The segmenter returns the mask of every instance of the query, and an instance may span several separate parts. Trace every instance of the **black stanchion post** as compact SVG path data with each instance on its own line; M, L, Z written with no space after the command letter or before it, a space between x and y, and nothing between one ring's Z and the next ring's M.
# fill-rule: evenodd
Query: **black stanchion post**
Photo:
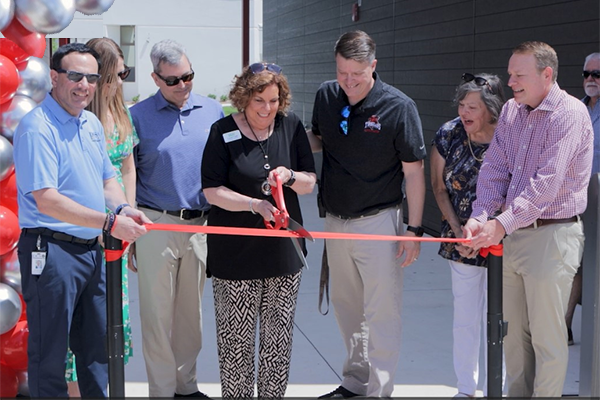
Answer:
M502 303L503 301L502 288L503 284L502 271L502 255L495 255L491 253L488 256L488 313L487 320L488 354L487 363L488 383L487 396L490 398L502 398L502 375L503 353L503 338L506 334L507 328L507 323L503 319Z
M123 322L122 299L122 259L120 256L118 259L106 262L107 298L107 325L109 382L109 396L112 398L125 398L124 361L124 339ZM122 249L122 241L105 234L103 237L104 243L104 247L106 251L118 251Z

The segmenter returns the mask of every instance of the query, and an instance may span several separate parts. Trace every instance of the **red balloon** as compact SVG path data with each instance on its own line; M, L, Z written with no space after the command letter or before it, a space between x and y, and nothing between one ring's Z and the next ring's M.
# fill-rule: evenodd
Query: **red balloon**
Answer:
M0 116L4 113L9 109L12 102L12 98L10 101L6 101L6 102L0 104Z
M0 362L0 398L15 398L17 394L19 382L16 372L8 366Z
M1 32L7 38L16 43L27 55L42 58L44 54L46 46L46 42L45 35L36 32L32 32L28 30L19 22L17 18L13 18L12 22Z
M27 321L26 308L26 304L25 302L22 294L19 294L20 300L21 300L22 310L21 317L20 315L19 321Z
M15 65L27 60L29 57L29 55L15 43L11 40L6 38L0 38L0 54L5 56L15 63Z
M11 175L0 182L0 204L12 211L16 215L18 216L17 188L16 185L16 176L14 172Z
M0 85L0 104L8 101L13 98L18 87L20 82L19 73L16 67L12 61L6 56L0 55L0 82L2 82L2 85Z
M14 370L18 371L27 369L28 360L27 357L27 346L29 331L27 321L18 321L14 328L5 333L0 336L0 360L5 364Z
M0 255L3 255L7 253L15 247L18 241L20 233L20 230L17 216L10 210L4 206L0 206Z

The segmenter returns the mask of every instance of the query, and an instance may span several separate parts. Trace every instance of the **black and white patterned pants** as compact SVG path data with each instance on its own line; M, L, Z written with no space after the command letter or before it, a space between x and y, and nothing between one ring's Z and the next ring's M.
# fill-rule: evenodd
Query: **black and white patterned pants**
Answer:
M251 280L225 280L212 277L217 330L217 338L221 385L223 398L252 398L254 394L255 372L255 347L257 323L260 322L258 378L256 380L259 398L283 398L288 382L292 346L293 324L302 270L292 275L271 278Z

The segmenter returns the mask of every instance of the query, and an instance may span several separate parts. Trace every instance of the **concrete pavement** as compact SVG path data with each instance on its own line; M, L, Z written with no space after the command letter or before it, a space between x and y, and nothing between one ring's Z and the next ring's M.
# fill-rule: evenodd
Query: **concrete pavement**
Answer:
M449 265L437 255L438 243L423 243L419 260L404 272L404 291L402 351L395 381L394 397L452 397L456 392L452 360L452 297ZM298 302L289 387L285 396L292 397L314 397L335 389L340 382L345 351L332 310L324 317L317 309L321 259L323 240L308 244L309 253L308 257L309 269L304 271ZM198 376L199 389L212 397L220 397L219 376L216 345L216 334L211 281L207 280L203 298L204 344L198 360ZM130 360L125 373L127 397L146 397L148 393L147 379L141 346L141 336L139 316L139 301L136 275L130 272L130 308L132 320L134 356ZM578 392L580 334L580 306L574 317L573 330L576 345L570 347L569 370L563 394L575 396ZM317 218L316 192L310 195L300 197L306 228L311 231L323 231L323 219ZM480 376L480 390L484 380ZM483 358L480 363L483 371Z

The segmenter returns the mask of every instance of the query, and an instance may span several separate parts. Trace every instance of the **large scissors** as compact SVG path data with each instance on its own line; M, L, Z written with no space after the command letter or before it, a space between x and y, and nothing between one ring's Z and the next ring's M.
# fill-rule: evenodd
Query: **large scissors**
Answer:
M276 203L277 210L273 214L273 221L263 220L267 229L273 229L277 230L282 229L286 229L302 237L314 242L313 238L307 230L301 225L290 217L285 204L283 193L283 188L280 176L276 173L274 173L274 177L276 184L271 189L273 197ZM291 237L292 242L297 253L304 267L308 268L308 265L298 238L296 237Z

